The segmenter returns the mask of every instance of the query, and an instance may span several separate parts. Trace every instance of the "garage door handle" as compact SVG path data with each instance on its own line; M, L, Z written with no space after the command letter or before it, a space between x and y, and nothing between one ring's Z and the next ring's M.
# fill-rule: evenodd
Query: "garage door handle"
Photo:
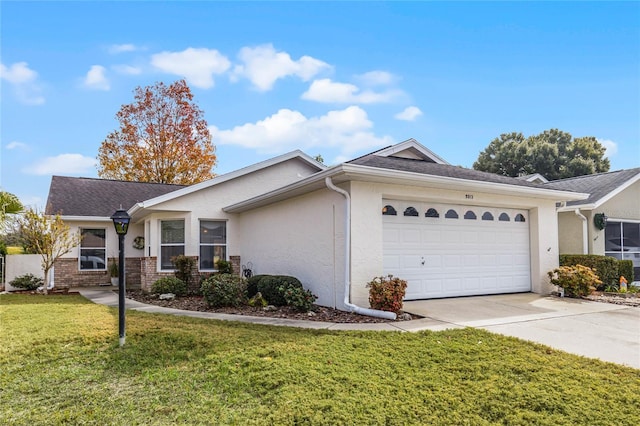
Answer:
M421 265L425 265L425 260L423 256L421 259Z

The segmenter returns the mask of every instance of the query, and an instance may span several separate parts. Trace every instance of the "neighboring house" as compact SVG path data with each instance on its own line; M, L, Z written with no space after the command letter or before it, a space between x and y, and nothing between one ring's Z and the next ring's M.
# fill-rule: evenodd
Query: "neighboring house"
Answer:
M633 261L636 280L640 280L640 168L629 169L552 181L544 185L548 188L589 193L589 198L582 200L568 201L558 208L560 254L594 254L611 256L620 259L628 259Z
M558 233L556 203L577 201L586 198L587 194L548 188L539 184L450 165L413 139L326 169L299 150L189 187L160 186L155 197L129 195L120 201L109 185L148 188L156 185L87 179L101 189L82 193L71 182L81 179L53 177L47 213L61 210L64 220L87 235L100 237L83 240L82 246L60 261L67 267L56 266L56 284L86 285L109 281L100 261L83 266L83 255L104 259L117 257L117 240L109 217L121 203L133 218L127 238L127 286L148 289L156 278L172 272L171 257L181 253L196 258L200 272L212 272L217 259L230 259L238 272L242 264L253 264L253 273L294 275L318 297L317 304L345 309L348 302L368 307L367 282L377 276L392 274L408 280L406 300L416 299L532 291L545 294L551 290L546 273L558 266ZM86 200L75 205L101 204L101 214L85 214L55 201L79 198ZM136 237L139 244L144 239L141 250L130 246Z

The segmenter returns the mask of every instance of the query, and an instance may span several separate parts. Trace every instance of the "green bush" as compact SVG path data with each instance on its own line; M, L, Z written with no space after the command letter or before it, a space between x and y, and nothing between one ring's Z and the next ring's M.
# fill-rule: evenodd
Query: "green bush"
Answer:
M201 286L201 291L207 303L211 307L221 307L230 306L234 307L239 306L245 302L247 298L246 287L246 280L240 276L229 274L216 274L204 280Z
M634 269L632 260L618 260L618 276L624 276L628 283L634 282Z
M575 297L579 297L589 295L599 286L603 284L602 282L591 268L581 265L575 265L571 266L562 266L548 273L551 283L564 289L565 295Z
M178 296L185 296L187 293L187 286L185 282L180 279L176 277L164 277L155 281L152 285L151 289L151 293L156 294L163 294L172 293Z
M258 281L257 289L270 304L276 306L284 306L288 304L284 295L284 290L291 288L297 288L302 289L303 287L300 281L296 277L281 275L265 275L262 279Z
M0 242L0 257L2 256L6 256L8 253L7 247L5 243L4 242Z
M218 260L215 264L217 271L220 274L233 274L233 266L231 262L224 260L220 259L222 260Z
M567 266L582 265L593 270L602 283L596 288L600 290L607 286L619 284L619 269L618 260L610 256L596 255L561 254L560 257L560 266Z
M183 255L178 255L171 259L175 269L174 276L185 283L185 295L190 289L194 283L197 284L193 278L193 274L196 269L196 260L195 258Z
M405 295L407 285L406 281L392 275L384 277L376 277L365 286L369 288L369 301L371 308L384 311L397 312L401 311L403 306L403 299Z
M261 274L263 275L254 275L248 278L247 281L247 294L250 298L255 296L258 292L258 283L263 279L266 277L271 277L271 275L267 275Z
M43 278L37 277L32 274L28 273L23 275L15 277L9 284L14 287L26 290L35 290L39 287L43 286L44 282Z
M288 285L280 286L280 290L284 296L287 305L292 307L296 310L302 312L306 312L310 311L317 297L310 290Z

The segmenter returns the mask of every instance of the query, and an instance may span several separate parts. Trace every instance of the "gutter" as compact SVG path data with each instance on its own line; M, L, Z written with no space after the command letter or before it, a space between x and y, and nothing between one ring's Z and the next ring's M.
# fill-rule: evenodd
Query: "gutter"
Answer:
M387 319L394 320L397 318L396 314L391 312L365 308L350 303L350 289L351 285L350 278L350 262L351 258L350 253L350 217L351 213L350 208L350 196L348 192L334 185L330 177L326 177L325 180L326 185L329 189L339 193L345 197L345 271L344 303L350 311L358 314Z
M583 254L588 254L588 222L586 217L581 213L579 208L575 208L574 213L582 220L582 224L583 246Z

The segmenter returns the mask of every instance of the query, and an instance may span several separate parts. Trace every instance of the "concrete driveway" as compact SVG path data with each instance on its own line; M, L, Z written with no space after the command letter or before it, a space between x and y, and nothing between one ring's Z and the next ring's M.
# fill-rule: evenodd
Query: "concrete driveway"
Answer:
M442 323L443 328L474 327L539 343L571 353L629 366L640 369L640 308L574 299L542 296L531 293L518 294L409 301L404 301L404 310Z

